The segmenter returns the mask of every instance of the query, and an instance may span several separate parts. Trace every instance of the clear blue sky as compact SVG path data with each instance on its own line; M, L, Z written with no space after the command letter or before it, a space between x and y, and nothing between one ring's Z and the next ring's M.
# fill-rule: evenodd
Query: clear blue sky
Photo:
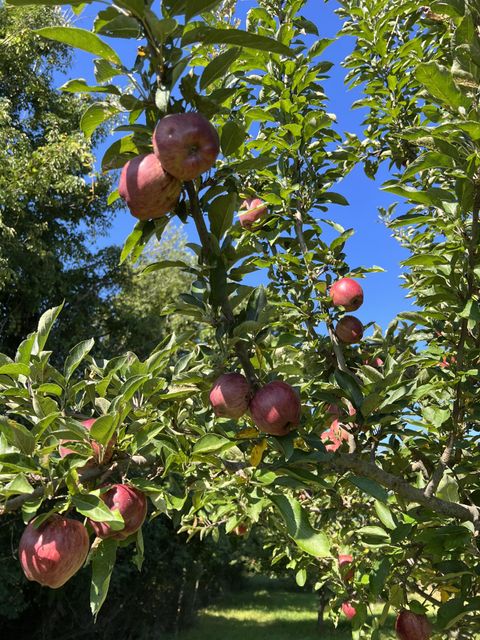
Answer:
M334 190L343 194L349 201L349 207L331 205L328 217L337 221L346 228L352 227L357 231L346 246L347 258L352 267L360 265L369 266L374 264L383 267L387 272L371 274L362 283L365 293L365 303L357 314L364 323L375 321L385 329L392 318L399 312L411 308L411 302L405 299L405 292L400 286L400 262L407 254L402 250L378 217L378 207L385 207L395 200L392 196L381 191L381 184L387 177L386 170L373 181L364 176L363 168L359 167L336 186ZM347 91L344 85L345 70L339 65L353 45L352 39L342 38L326 49L323 58L335 63L330 72L330 79L323 83L330 100L329 111L337 114L338 130L361 134L362 110L352 110L351 105L359 96L358 92ZM340 27L340 21L334 12L337 3L331 1L327 4L319 0L308 0L304 14L318 26L321 37L334 37ZM98 245L122 244L133 227L135 221L126 210L117 215L108 236L98 240ZM73 69L68 73L68 77L82 77L94 83L92 57L86 54L76 53ZM136 52L136 43L117 39L109 39L127 64L133 60ZM80 17L73 17L77 26L90 29L99 5L90 5ZM254 3L250 0L239 0L240 16L244 16L246 12ZM187 224L186 231L190 239L195 239L195 229ZM98 148L98 159L103 155L103 148Z

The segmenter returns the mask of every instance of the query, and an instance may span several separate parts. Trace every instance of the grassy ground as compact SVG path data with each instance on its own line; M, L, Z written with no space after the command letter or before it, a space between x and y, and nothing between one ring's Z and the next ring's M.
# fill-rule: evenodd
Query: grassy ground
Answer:
M321 640L351 640L350 625L347 621L338 628L319 635L316 629L316 598L313 594L273 591L262 589L244 591L224 597L219 603L200 612L198 623L191 629L178 635L177 640L250 640ZM386 635L385 639L395 637Z

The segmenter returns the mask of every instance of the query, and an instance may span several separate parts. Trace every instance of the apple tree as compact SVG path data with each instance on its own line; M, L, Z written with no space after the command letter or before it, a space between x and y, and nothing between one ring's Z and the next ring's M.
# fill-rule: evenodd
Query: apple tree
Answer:
M367 109L363 137L341 133L322 84L332 65L324 58L331 41L320 36L321 27L302 15L307 0L256 0L241 25L235 2L227 0L165 0L159 9L144 0L118 0L99 10L91 31L72 27L41 28L37 34L93 54L96 85L72 78L62 89L93 95L81 122L85 136L112 119L118 134L101 161L104 171L122 169L118 193L139 220L126 240L121 260L137 260L151 237L160 237L172 215L195 226L194 263L163 260L148 268L161 271L180 266L189 276L190 289L181 295L175 310L195 320L195 329L169 336L141 361L132 351L108 361L92 359L89 340L73 348L60 371L49 364L48 335L62 309L44 313L37 331L23 340L14 359L0 357L0 449L2 513L21 509L31 543L20 542L20 559L28 577L46 585L53 574L67 578L87 557L92 566L91 610L96 615L105 599L118 545L135 544L134 562L142 556L141 524L145 516L144 495L149 496L148 518L166 512L192 536L219 538L261 526L274 563L286 563L302 585L309 580L330 599L330 617L351 619L353 638L380 638L393 611L398 638L474 637L480 618L478 439L479 285L480 128L478 102L480 79L480 15L474 4L463 0L433 1L428 8L400 0L342 0L343 37L354 36L356 45L346 60L347 82L363 91L358 105ZM342 228L329 214L330 204L348 204L335 185L360 162L371 178L383 164L391 174L383 188L401 198L401 205L382 212L385 223L408 252L403 280L416 309L399 314L385 330L361 315L362 281L379 267L347 264L345 247L354 230ZM85 517L92 547L63 554L61 568L43 555L42 539L55 534L61 518L65 528ZM137 48L133 68L126 67L115 47L116 39L132 41ZM381 615L373 615L372 605L382 603ZM79 14L90 2L71 5Z

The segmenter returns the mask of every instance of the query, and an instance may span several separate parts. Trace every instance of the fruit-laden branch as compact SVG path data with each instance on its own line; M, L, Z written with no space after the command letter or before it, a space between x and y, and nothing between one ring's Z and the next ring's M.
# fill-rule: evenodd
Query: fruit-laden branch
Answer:
M434 495L441 481L452 456L456 440L460 434L464 420L464 408L463 385L461 379L457 384L452 416L452 425L448 440L440 459L425 490L425 494L428 498ZM477 187L472 219L471 235L468 248L467 291L467 300L471 300L475 291L475 269L477 265L477 249L479 238L480 183ZM468 318L464 317L461 321L461 326L456 358L456 367L459 372L464 369L465 361L465 346L468 335Z
M211 238L203 217L194 183L191 180L185 183L191 209L191 213L197 230L207 264L212 265L215 260L215 256L211 242ZM244 370L246 376L250 384L254 389L258 387L258 381L255 370L250 360L248 353L248 347L244 341L237 341L235 348L236 352ZM227 293L222 296L221 303L221 308L230 329L234 327L234 315Z
M349 368L346 363L343 351L334 330L330 314L328 314L328 318L326 322L328 332L336 359L337 363L338 369L350 375L360 384L361 382ZM311 272L309 263L306 257L308 250L303 232L303 219L300 210L296 210L294 214L296 235L300 246L308 278L313 288L316 289L316 278Z
M478 507L446 501L432 496L426 496L423 491L414 487L402 478L385 471L380 467L365 460L355 455L347 454L336 454L327 464L337 471L344 472L352 471L360 476L368 478L377 482L384 487L391 490L401 497L411 502L417 503L434 512L445 516L473 522L480 531L480 515Z
M101 478L105 480L117 471L125 471L130 465L144 467L151 463L148 459L142 456L133 456L128 458L118 460L107 467L104 465L97 465L78 471L80 482L83 483ZM19 509L27 502L41 498L45 493L46 489L44 485L36 487L31 493L18 495L5 501L4 505L0 505L0 516L15 511ZM66 483L62 479L53 482L53 491L55 492Z

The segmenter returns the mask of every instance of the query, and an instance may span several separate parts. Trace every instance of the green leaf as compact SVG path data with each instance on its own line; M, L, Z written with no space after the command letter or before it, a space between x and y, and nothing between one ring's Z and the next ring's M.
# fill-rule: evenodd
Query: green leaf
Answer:
M316 557L331 557L329 538L322 532L316 531L311 525L306 512L302 507L298 501L293 498L283 495L271 495L270 499L280 512L286 525L288 533L292 538L300 549Z
M92 578L90 594L90 607L95 620L107 596L112 572L115 565L118 541L111 539L101 540L93 552L92 561Z
M346 392L349 398L353 403L356 408L360 408L363 401L363 395L360 387L353 377L349 374L336 369L334 374L338 385Z
M4 416L0 416L0 433L4 434L9 444L10 444L18 449L23 453L30 456L33 452L35 447L35 439L32 433L23 425L15 421Z
M98 418L93 424L90 430L90 434L93 439L106 447L111 439L115 431L116 425L115 417L107 414Z
M222 436L215 434L206 434L199 439L195 444L193 448L193 454L216 452L228 448L235 446L235 443Z
M155 231L155 227L153 221L138 221L133 230L129 235L126 240L120 256L120 266L132 253L132 263L136 260L144 247Z
M18 6L39 5L50 6L54 6L69 5L76 6L86 4L91 4L91 0L77 0L79 1L71 0L8 0L7 5Z
M35 490L30 484L24 474L20 473L9 483L3 488L2 493L5 496L17 495L24 494L30 494Z
M64 375L67 382L71 377L74 372L85 357L91 350L93 347L95 342L93 338L81 342L71 349L71 350L65 361L64 370Z
M113 94L120 95L121 93L120 89L114 85L107 85L103 86L95 85L88 85L85 79L73 79L63 84L59 89L64 92L75 93L109 93Z
M20 363L11 363L0 366L0 374L7 375L13 377L18 377L19 375L28 376L30 373L30 368L28 365Z
M56 26L57 27L45 27L34 31L39 35L46 38L63 43L82 50L92 54L115 64L121 65L121 61L114 49L104 42L95 34L87 30L81 28Z
M37 328L35 343L32 349L32 354L37 355L42 351L55 321L63 307L63 302L62 304L54 308L47 310L41 317L38 324L38 330Z
M124 527L124 521L118 509L111 510L96 493L90 493L86 494L78 493L70 497L72 502L78 512L94 521L106 523L115 531L121 531Z
M394 520L390 510L387 505L377 499L375 502L375 510L379 519L384 526L388 529L392 530L396 528L396 524Z
M471 99L464 95L455 83L452 75L447 68L433 61L424 63L417 66L415 73L417 78L427 89L432 96L442 102L453 110L457 110L460 106L468 110L471 105Z
M354 476L349 476L348 481L362 491L382 502L386 503L388 499L388 494L386 490L380 485L374 481L367 478L360 477Z
M92 103L83 114L80 121L80 127L87 138L90 138L93 133L98 126L110 118L118 113L118 109L111 104L99 102Z
M211 60L205 68L200 79L200 87L203 91L211 84L220 78L224 78L233 62L238 58L240 52L239 48L232 47Z
M378 569L374 572L370 574L369 583L370 587L370 591L375 598L378 598L384 586L390 571L390 559L385 557L382 560Z
M209 11L209 12L221 4L222 0L189 0L184 4L186 4L185 13L185 18L187 22L193 17L202 13Z
M220 240L223 236L233 224L233 218L237 203L237 198L236 193L232 192L232 193L221 195L211 202L208 209L208 215L210 223L210 232Z
M225 123L222 129L221 136L221 146L223 155L228 156L234 154L243 143L245 139L246 135L244 128L234 121L230 120Z
M25 472L29 473L34 472L38 472L39 470L32 457L15 453L5 453L0 455L0 470L10 470L16 472Z
M182 41L183 45L192 44L196 42L200 42L204 44L229 44L251 49L271 52L290 57L294 57L294 53L287 47L276 40L250 32L237 29L218 29L207 27L197 27L185 33Z

